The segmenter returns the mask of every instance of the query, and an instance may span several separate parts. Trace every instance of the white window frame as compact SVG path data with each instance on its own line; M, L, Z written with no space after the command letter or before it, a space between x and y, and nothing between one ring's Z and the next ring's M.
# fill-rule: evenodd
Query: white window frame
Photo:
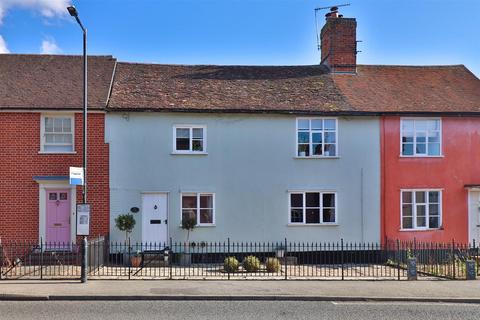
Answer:
M209 192L182 192L180 195L180 221L182 221L183 217L183 196L196 196L197 198L196 219L197 223L196 226L215 226L216 222L216 208L215 193ZM211 195L212 197L213 204L212 213L213 217L212 218L212 223L201 223L200 220L200 209L202 209L200 206L200 196L202 196L203 195ZM188 209L192 209L190 208L185 208Z
M339 158L339 153L338 130L339 130L338 123L338 118L334 117L297 117L295 121L296 125L296 129L295 136L296 145L295 149L296 151L295 158ZM298 124L299 120L309 120L310 122L313 120L335 120L335 143L326 143L335 145L335 155L331 155L325 156L325 130L323 126L321 130L315 130L309 129L309 144L310 156L299 156L299 140L298 136L299 130ZM322 155L312 155L313 150L312 145L313 144L312 139L312 132L322 132Z
M400 230L405 231L411 231L434 230L441 230L443 226L442 225L443 198L442 189L437 189L400 189ZM430 218L428 192L439 192L439 215L439 223L437 228L429 228L429 218ZM403 204L403 192L412 192L412 228L403 228ZM425 207L426 227L417 227L417 205L415 192L426 192L426 209Z
M174 125L173 128L173 153L176 154L207 154L207 126L205 125ZM189 144L189 150L177 150L177 129L190 129ZM194 152L192 143L193 139L193 129L202 129L203 131L203 150L201 151L195 151Z
M40 121L41 122L40 127L40 149L39 153L56 154L69 154L76 153L75 150L75 115L70 113L66 114L60 113L50 114L42 114ZM46 151L45 148L46 141L45 123L45 118L70 118L71 122L72 146L72 151Z
M288 192L288 225L314 226L327 225L338 225L338 207L339 209L338 201L338 192L331 190L293 190ZM306 223L306 209L307 211L306 202L306 193L320 193L320 201L319 205L320 215L320 223ZM323 201L323 194L334 194L335 200L335 222L323 222L323 208L324 210ZM303 206L302 210L303 216L302 222L292 222L291 217L291 212L292 208L291 197L292 194L302 194L303 198Z
M431 157L433 158L438 157L443 157L443 138L442 140L443 133L442 118L436 117L402 117L400 120L400 157L424 157L426 158ZM428 130L424 131L426 134L426 154L417 154L416 150L417 138L417 131L415 127L415 122L418 121L429 121L427 120L439 121L439 138L440 150L438 155L428 155ZM404 155L403 152L403 132L404 134L403 125L403 121L414 121L413 136L413 155Z

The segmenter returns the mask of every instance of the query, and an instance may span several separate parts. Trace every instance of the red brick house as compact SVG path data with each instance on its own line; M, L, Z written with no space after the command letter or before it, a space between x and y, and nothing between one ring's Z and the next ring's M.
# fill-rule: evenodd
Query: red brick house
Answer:
M0 190L0 239L4 241L19 240L57 242L75 242L75 204L82 199L81 187L69 186L68 175L70 166L82 167L82 60L81 56L39 55L13 55L0 55L0 171L1 175ZM87 177L89 182L88 201L91 205L91 236L104 235L109 232L109 149L104 139L105 123L105 114L104 109L107 102L116 60L110 56L89 57L88 134L89 161Z
M355 76L337 76L336 82L351 104L365 112L377 112L380 117L381 165L381 240L391 239L446 242L455 241L464 243L480 240L480 142L480 80L462 65L448 66L359 66Z

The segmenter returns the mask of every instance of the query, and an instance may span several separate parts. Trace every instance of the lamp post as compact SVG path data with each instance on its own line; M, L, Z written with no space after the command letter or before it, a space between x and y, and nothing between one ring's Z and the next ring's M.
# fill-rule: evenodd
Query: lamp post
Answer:
M83 33L83 161L82 162L83 172L82 203L85 204L87 203L87 106L88 102L87 97L87 87L88 89L87 80L87 29L83 25L79 17L78 12L74 6L68 6L67 9L70 15L75 18ZM83 283L87 282L87 275L86 271L87 267L87 238L85 235L82 242L81 280L82 284Z

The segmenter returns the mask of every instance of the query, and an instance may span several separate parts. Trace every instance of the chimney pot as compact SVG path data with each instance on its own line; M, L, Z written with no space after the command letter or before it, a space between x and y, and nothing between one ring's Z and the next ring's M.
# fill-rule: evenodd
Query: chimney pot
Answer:
M337 18L339 17L338 12L334 11L335 12L330 12L325 15L326 19L331 18Z

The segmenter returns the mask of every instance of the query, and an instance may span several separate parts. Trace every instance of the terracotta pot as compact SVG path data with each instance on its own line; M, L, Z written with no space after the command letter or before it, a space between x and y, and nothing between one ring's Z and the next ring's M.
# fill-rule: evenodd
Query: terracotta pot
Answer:
M132 256L130 260L131 260L131 263L132 267L139 267L141 264L142 260L141 256Z

